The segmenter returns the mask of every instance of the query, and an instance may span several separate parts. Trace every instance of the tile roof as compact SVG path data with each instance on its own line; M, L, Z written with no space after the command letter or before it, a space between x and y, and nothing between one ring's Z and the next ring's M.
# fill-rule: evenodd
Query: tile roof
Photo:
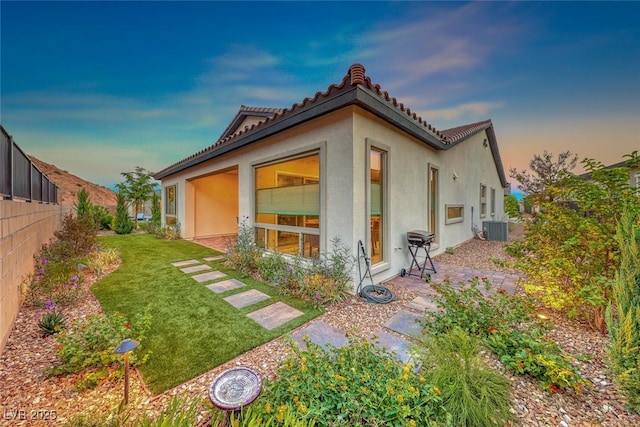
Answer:
M351 104L358 105L380 116L439 150L447 149L477 132L493 126L490 120L484 121L440 131L394 98L378 84L374 84L366 74L364 66L356 63L352 65L340 83L330 85L324 92L318 90L313 97L308 97L288 108L268 108L241 106L233 121L214 144L170 166L155 174L157 180L223 153L316 117ZM264 119L244 129L237 129L243 118L253 115L264 115ZM495 137L491 137L492 143L495 144Z
M491 120L487 120L478 122L460 126L440 131L446 141L450 143L454 143L478 132L493 126Z

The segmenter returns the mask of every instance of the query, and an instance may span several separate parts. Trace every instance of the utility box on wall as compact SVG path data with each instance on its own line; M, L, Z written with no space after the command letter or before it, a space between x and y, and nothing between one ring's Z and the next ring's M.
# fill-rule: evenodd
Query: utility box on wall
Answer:
M483 229L485 236L487 240L496 241L508 241L508 222L504 221L483 221Z

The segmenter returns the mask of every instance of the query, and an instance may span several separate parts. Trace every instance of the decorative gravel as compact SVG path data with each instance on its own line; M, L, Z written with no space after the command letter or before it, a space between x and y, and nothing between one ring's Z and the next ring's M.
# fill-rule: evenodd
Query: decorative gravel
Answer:
M54 337L41 338L36 323L43 313L39 310L23 307L19 314L0 361L0 403L4 415L0 421L1 425L52 425L52 421L38 421L33 419L34 411L55 411L55 423L60 424L75 414L96 411L109 412L116 408L123 396L124 383L103 383L94 389L81 392L74 391L75 376L67 376L48 378L44 373L45 369L55 363L57 342ZM562 348L577 359L576 363L583 375L595 385L580 395L570 392L562 394L551 394L541 389L537 382L525 376L514 376L504 373L513 385L513 410L522 426L640 426L640 416L628 413L624 407L624 402L605 365L607 338L583 325L551 314L551 320L556 327L550 334ZM209 387L217 375L232 366L249 365L266 378L273 378L279 364L286 358L288 349L285 338L281 337L254 349L204 374L158 396L151 396L135 370L130 383L130 407L138 411L158 412L175 393L183 393L201 400L206 400ZM328 308L326 313L313 320L324 322L355 335L370 336L380 329L400 337L402 336L382 327L389 319L421 293L419 288L424 286L416 278L416 286L405 286L406 278L385 284L397 295L397 300L388 304L373 304L351 295L342 303ZM443 254L434 258L437 263L458 265L513 274L519 274L515 270L498 266L493 260L510 261L509 256L503 251L504 242L479 241L474 239L455 248L453 255ZM101 311L98 303L90 293L77 307L65 313L68 321L82 318ZM487 363L504 372L500 363L490 354L486 352ZM6 420L16 410L24 412L28 420ZM518 225L510 235L511 240L522 236L522 226Z

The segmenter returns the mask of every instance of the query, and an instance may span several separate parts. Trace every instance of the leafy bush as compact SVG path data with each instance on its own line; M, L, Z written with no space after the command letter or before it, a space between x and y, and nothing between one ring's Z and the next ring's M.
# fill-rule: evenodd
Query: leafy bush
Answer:
M479 288L480 279L475 278L466 285L459 284L457 289L449 281L431 286L439 293L435 298L439 311L425 313L424 331L436 337L443 335L457 328L478 339L498 355L505 366L517 374L527 374L539 380L543 387L551 391L561 391L565 389L573 389L579 392L588 383L573 366L569 357L563 353L560 347L545 338L544 333L547 326L532 319L531 315L533 307L531 299L509 294L501 290L492 293L490 283L483 278L486 293L481 292Z
M68 214L63 219L62 225L61 229L54 232L54 237L58 240L57 244L62 245L64 252L59 254L65 259L69 259L80 258L93 250L96 244L97 227L91 221Z
M122 314L108 315L103 313L91 316L84 320L74 322L68 332L57 335L56 338L59 344L57 353L61 363L47 370L49 375L57 375L73 373L77 373L90 368L94 370L84 374L86 382L92 383L92 377L107 376L107 368L113 364L118 364L122 363L122 357L112 351L125 338L135 339L143 343L146 332L150 329L151 321L150 306L147 306L144 312L140 313L130 324ZM131 353L131 364L144 363L149 354L141 355L140 349Z
M519 204L517 198L513 195L507 195L504 199L504 209L506 214L508 214L509 218L522 218L522 215L520 211Z
M578 370L572 364L571 358L563 353L557 344L553 341L544 337L540 330L530 329L525 333L515 329L495 331L485 341L486 345L497 354L506 368L517 374L527 374L539 380L543 388L551 392L560 392L566 389L572 389L578 392L582 392L583 388L590 385L588 381L582 378Z
M109 212L109 211L106 207L97 205L93 205L91 213L93 217L93 221L98 225L100 229L105 230L110 229L113 221L113 216Z
M38 323L39 328L43 335L44 336L52 335L62 331L65 327L65 320L62 311L55 311L55 305L52 310L47 312L46 314L42 316Z
M530 320L533 307L532 299L512 295L500 289L495 292L487 278L475 277L466 284L460 283L456 286L448 279L441 283L430 285L438 292L435 301L440 310L425 312L424 326L426 331L433 334L445 333L456 327L460 328L473 336L484 337L488 336L491 330L498 328L504 328L508 329L514 325ZM482 286L485 292L480 291Z
M227 262L230 266L247 275L251 275L257 271L261 257L261 250L256 244L254 230L248 223L248 218L244 217L238 228L238 234L236 240L227 240Z
M230 415L230 425L233 427L315 427L317 423L313 420L304 420L297 417L292 413L288 412L284 412L274 414L264 415L260 414L251 406L243 408L237 413L232 412ZM211 426L222 426L226 416L226 412L216 409L211 412Z
M437 390L422 377L415 373L410 364L401 365L388 353L376 344L363 339L350 338L349 345L337 349L330 346L325 349L306 340L307 350L302 351L293 345L293 352L279 369L279 376L272 382L267 381L263 393L252 407L264 420L275 417L279 423L290 414L300 420L315 420L318 426L373 426L392 425L427 426L446 421L448 415L442 407L442 401Z
M443 408L453 417L453 426L504 426L512 422L510 391L511 387L509 381L496 371L488 369L479 355L479 340L470 336L457 326L448 332L423 341L424 349L418 353L422 365L420 371L423 377L427 378L441 396Z
M640 212L640 194L630 184L630 167L608 168L596 161L585 159L582 163L591 176L588 180L572 174L566 174L558 181L546 188L544 201L540 206L540 212L525 226L525 239L522 246L522 255L519 267L528 275L524 290L538 297L541 302L555 309L563 311L570 317L579 317L590 322L594 329L605 333L605 310L611 297L610 285L620 264L620 248L614 236L625 205L635 213ZM629 166L640 165L640 156L635 152L626 156Z
M620 267L612 285L612 299L607 309L606 317L610 340L608 354L612 369L615 374L617 382L627 399L628 405L632 411L640 413L640 249L640 213L634 218L627 207L623 214L617 230L616 239L620 249L621 259Z

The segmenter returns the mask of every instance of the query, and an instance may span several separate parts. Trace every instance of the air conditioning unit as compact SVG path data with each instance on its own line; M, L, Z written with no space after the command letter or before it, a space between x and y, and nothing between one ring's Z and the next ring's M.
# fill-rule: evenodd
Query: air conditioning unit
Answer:
M508 241L508 222L504 221L482 221L483 229L485 236L487 240L496 241Z

